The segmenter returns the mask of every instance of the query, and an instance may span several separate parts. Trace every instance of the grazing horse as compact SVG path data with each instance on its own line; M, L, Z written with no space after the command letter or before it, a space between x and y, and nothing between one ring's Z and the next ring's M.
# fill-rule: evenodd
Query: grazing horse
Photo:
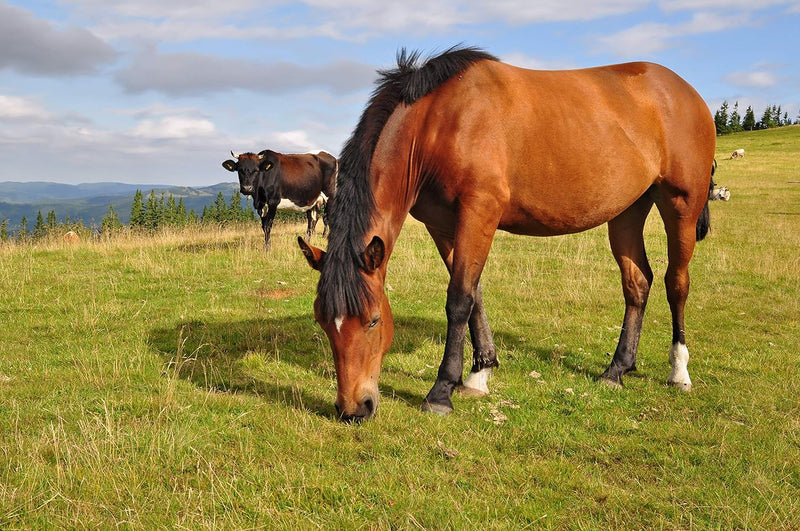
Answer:
M487 379L498 361L483 302L480 278L496 229L524 235L549 236L580 232L607 222L611 250L620 268L625 311L617 349L600 380L621 387L623 374L634 370L644 311L653 278L644 247L643 226L655 203L667 232L668 260L665 283L672 319L669 383L688 391L691 386L684 329L684 310L689 288L688 265L696 243L709 231L708 198L715 148L715 126L706 103L691 86L670 70L651 63L634 63L567 71L533 71L509 65L476 48L453 48L419 65L419 53L399 52L397 69L383 71L373 94L342 154L337 195L331 205L328 252L297 240L310 265L321 272L314 306L315 316L331 343L337 379L336 408L341 420L358 422L374 415L379 401L378 381L382 360L393 339L393 319L384 288L388 261L408 213L425 224L450 274L446 302L447 330L445 350L435 383L423 401L422 410L444 414L452 411L451 393L460 385L473 394L487 394ZM475 350L469 378L462 382L463 352L467 327Z
M292 210L307 213L307 238L311 238L321 212L324 226L323 237L327 234L328 228L326 203L335 192L338 169L338 160L332 155L323 151L316 154L282 154L267 149L257 154L252 153L230 154L237 160L227 160L222 163L223 167L229 171L238 173L241 194L253 196L253 204L262 222L265 240L265 248L269 250L271 229L277 210Z

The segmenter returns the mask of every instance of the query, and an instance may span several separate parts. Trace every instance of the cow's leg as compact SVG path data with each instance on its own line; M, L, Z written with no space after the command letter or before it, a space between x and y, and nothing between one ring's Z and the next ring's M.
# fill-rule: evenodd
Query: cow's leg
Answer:
M310 241L312 235L314 230L315 221L313 215L313 208L306 210L307 224L307 236L306 241Z
M327 202L326 200L320 208L321 216L323 224L323 237L327 237L329 229L328 222L328 213Z
M636 357L644 313L653 279L653 274L646 256L643 235L644 224L654 201L646 194L620 215L608 222L609 238L612 251L620 269L625 305L625 313L619 340L611 363L601 376L601 380L615 386L622 387L622 377L625 373L636 370Z
M277 209L277 203L273 203L275 204L270 204L267 208L266 215L263 215L261 219L262 223L262 229L264 233L265 243L265 251L269 251L270 247L270 235Z

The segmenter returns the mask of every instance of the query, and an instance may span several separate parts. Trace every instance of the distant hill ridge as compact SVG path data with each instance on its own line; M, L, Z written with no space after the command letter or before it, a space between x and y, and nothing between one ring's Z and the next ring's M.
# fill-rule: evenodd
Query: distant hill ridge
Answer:
M51 211L55 212L58 221L63 222L67 216L72 221L81 221L88 226L98 225L112 205L121 222L128 223L134 196L137 190L141 190L146 197L153 189L159 197L163 192L167 197L171 194L177 200L182 197L187 210L193 210L199 215L205 205L210 205L221 191L227 201L239 187L238 183L222 183L205 187L195 187L145 184L141 185L109 182L99 183L68 184L47 182L0 182L0 221L7 219L9 230L17 227L24 216L31 227L40 211L44 217Z

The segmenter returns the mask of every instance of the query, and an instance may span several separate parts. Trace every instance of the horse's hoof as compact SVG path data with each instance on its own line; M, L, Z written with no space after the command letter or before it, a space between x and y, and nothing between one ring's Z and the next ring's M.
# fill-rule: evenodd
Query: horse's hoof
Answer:
M456 389L460 396L475 398L483 397L489 395L488 391L471 387L464 386L460 386Z
M623 385L620 381L614 380L604 377L600 377L599 380L600 383L604 384L609 387L615 389L623 389Z
M691 391L692 386L691 382L682 382L668 381L668 385L669 385L678 389L682 391L687 392Z
M450 414L453 410L453 407L443 404L433 404L424 400L421 409L424 412L431 413L443 416Z

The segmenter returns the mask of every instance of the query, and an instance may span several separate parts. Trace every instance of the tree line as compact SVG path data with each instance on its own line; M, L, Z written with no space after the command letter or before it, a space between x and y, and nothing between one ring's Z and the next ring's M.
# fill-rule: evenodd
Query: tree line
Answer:
M800 112L793 123L787 112L783 111L780 105L772 105L765 108L760 120L756 121L755 113L750 105L746 109L744 115L740 113L738 100L731 109L726 99L714 114L714 118L717 135L722 135L744 131L751 131L791 125L800 123Z
M35 242L52 237L60 237L68 231L73 231L85 237L92 236L109 237L123 230L131 230L139 232L154 232L167 228L180 228L195 225L221 225L251 222L257 218L248 201L243 205L242 197L238 190L234 191L230 199L226 200L223 193L219 192L213 203L204 206L202 211L199 215L192 209L187 210L182 197L177 199L173 195L162 192L159 196L153 189L146 197L141 190L137 190L131 207L130 220L127 226L121 222L113 206L109 204L109 209L97 227L85 227L82 221L71 221L68 215L62 223L57 220L56 213L52 209L45 217L40 210L32 229L28 219L23 216L17 231L11 234L7 219L0 220L0 243L12 241L19 243Z

